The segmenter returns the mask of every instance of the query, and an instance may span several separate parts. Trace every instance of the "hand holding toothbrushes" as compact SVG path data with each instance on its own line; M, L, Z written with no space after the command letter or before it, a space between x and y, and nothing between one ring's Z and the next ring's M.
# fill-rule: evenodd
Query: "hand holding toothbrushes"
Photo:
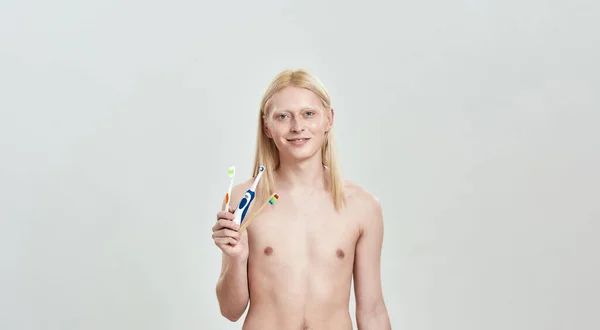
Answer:
M216 245L228 256L237 257L248 257L248 246L246 229L261 211L268 205L272 205L278 200L278 195L274 194L270 196L267 202L260 206L256 212L250 218L246 219L247 212L255 198L255 191L264 170L264 166L259 166L257 175L251 187L246 191L237 208L233 210L230 205L234 178L235 174L235 167L231 166L228 171L230 178L230 183L228 191L225 196L223 209L217 213L217 223L212 227L213 232L212 236Z

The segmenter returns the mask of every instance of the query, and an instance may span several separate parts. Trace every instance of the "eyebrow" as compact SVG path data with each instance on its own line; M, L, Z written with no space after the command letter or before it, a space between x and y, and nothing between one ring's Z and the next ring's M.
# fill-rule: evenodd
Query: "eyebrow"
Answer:
M303 107L298 110L300 111L304 111L308 110L315 111L319 110L319 108L315 107ZM294 112L288 109L273 109L273 112Z

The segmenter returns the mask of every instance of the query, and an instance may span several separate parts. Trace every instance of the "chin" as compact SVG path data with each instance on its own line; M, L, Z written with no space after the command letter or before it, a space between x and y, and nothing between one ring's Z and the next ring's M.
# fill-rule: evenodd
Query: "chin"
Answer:
M293 159L299 161L303 161L312 158L320 152L319 148L315 148L310 146L305 146L305 148L286 148L285 154L291 159Z
M298 161L302 161L307 160L315 156L316 153L314 152L310 152L306 151L308 152L290 152L288 153L289 157L293 159Z

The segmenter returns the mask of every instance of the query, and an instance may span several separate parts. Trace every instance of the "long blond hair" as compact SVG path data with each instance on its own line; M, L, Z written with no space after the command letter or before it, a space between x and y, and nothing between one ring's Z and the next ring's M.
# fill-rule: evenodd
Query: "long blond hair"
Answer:
M328 116L331 116L331 102L329 94L322 83L314 76L304 70L293 70L289 69L281 72L275 77L264 93L260 106L254 166L255 170L252 177L256 177L259 165L263 165L265 169L256 190L256 199L262 200L274 193L275 181L274 171L279 165L279 152L273 140L267 137L264 132L264 121L272 97L279 91L290 86L308 89L319 97ZM345 202L344 187L340 171L336 144L333 125L332 125L326 136L321 152L322 160L327 172L327 188L331 195L336 210L340 211Z

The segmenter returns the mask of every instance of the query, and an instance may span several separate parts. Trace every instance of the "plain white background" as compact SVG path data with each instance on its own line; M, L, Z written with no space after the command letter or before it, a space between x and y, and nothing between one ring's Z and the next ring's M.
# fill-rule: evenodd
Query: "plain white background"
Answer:
M385 299L394 329L427 330L590 330L600 328L600 244L597 240L600 227L600 83L600 10L596 1L428 1L398 2L238 1L234 2L164 1L7 1L0 8L0 328L9 330L128 330L241 329L220 316L214 290L220 267L220 252L213 244L210 230L228 184L227 167L236 164L239 183L251 175L259 100L272 77L285 68L305 68L318 76L332 94L343 174L379 197L384 209L385 231L381 270Z

